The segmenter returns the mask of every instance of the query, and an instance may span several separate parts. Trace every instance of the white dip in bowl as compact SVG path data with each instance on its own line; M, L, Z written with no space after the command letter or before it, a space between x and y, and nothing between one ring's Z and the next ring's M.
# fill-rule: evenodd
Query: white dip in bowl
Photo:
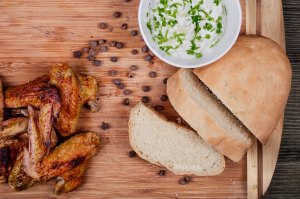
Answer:
M189 68L193 68L203 66L213 62L223 56L233 45L239 33L241 24L241 9L238 0L141 0L139 11L139 23L142 35L148 46L159 58L168 63L175 66Z

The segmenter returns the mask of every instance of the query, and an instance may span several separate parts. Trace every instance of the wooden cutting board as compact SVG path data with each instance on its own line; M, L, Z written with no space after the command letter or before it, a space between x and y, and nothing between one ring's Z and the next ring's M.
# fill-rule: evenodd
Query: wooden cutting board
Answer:
M258 142L249 151L247 156L238 163L234 163L226 158L226 170L218 176L212 177L193 177L191 183L187 185L179 185L178 181L181 176L175 176L169 171L164 178L157 175L160 168L138 158L129 158L127 153L131 150L128 143L127 130L128 115L131 107L135 105L145 95L151 98L149 105L161 104L164 108L162 114L175 121L178 117L169 102L160 102L160 96L165 93L165 87L163 79L173 74L177 69L166 64L157 59L153 65L143 61L144 55L140 49L144 44L140 37L132 37L129 31L138 29L137 16L139 0L132 0L126 3L121 0L93 0L87 1L65 0L21 0L17 1L4 0L0 2L0 75L5 85L10 86L24 83L48 72L51 66L58 62L67 62L79 72L95 76L100 86L99 93L99 103L102 110L98 113L92 113L84 108L81 113L78 130L91 130L97 132L101 138L101 148L97 156L93 159L85 176L82 185L73 192L60 196L60 198L202 198L257 198L263 194L268 187L273 174L277 159L280 144L282 129L282 119L267 145L262 147ZM285 45L281 0L241 0L243 12L243 25L240 34L260 34L271 38L280 44L284 49ZM88 45L89 41L97 39L117 40L125 43L125 48L119 50L110 48L109 52L97 54L97 59L102 60L102 66L98 67L93 66L86 58L74 59L71 53ZM7 184L0 185L0 198L49 198L56 197L53 193L54 180L44 184L38 184L26 191L18 192L13 192ZM128 107L121 105L125 95L111 83L112 78L107 75L109 70L118 70L118 76L133 93L129 96L132 104ZM99 22L105 22L113 28L113 32L98 29ZM139 67L133 78L128 78L129 67L134 64ZM103 121L109 123L112 128L102 131L99 127ZM116 20L112 17L114 11L122 11L122 17ZM145 93L140 88L144 85L151 85L151 92ZM148 78L149 71L156 71L158 76L154 78ZM120 60L116 63L110 62L110 56L117 56ZM128 23L128 30L120 30L121 23ZM138 49L139 53L135 55L130 54L132 49Z

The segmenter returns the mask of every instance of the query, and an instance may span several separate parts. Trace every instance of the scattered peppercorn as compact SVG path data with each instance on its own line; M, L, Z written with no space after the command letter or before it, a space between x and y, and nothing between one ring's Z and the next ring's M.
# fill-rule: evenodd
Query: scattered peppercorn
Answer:
M148 103L150 100L148 96L143 96L142 99L143 104L144 103Z
M96 58L94 56L90 55L89 54L88 59L90 61L92 61Z
M136 30L132 30L131 33L132 36L137 36L138 35L138 31Z
M134 55L138 54L138 51L135 49L134 49L130 52Z
M191 177L187 176L182 177L181 179L179 179L178 183L182 185L183 185L187 184L191 182Z
M118 60L118 58L114 56L115 57L111 57L111 61L113 62L117 62Z
M166 86L168 79L169 78L164 78L163 81L163 82Z
M142 86L142 90L145 92L149 92L150 90L150 86Z
M130 2L130 0L122 0L125 2Z
M121 29L126 30L127 30L128 26L128 24L124 23L121 25Z
M131 158L135 157L137 155L135 151L129 151L128 156Z
M116 44L116 48L121 49L122 49L124 45L122 44L124 43L118 42Z
M89 54L93 56L95 56L97 52L96 51L96 50L92 48L89 50Z
M117 87L120 89L124 89L125 85L123 83L119 83L118 85L117 83Z
M133 92L131 90L125 89L123 92L124 95L129 95Z
M192 180L190 176L186 176L185 175L184 180L189 183L190 181L191 183L191 179Z
M113 17L117 18L121 17L122 13L120 12L114 12Z
M106 29L107 28L107 24L105 23L100 23L99 26L100 29Z
M149 62L151 62L153 60L153 56L149 54L148 53L145 57L145 60Z
M104 39L100 39L99 41L98 39L98 44L101 45L106 43L107 41Z
M167 101L168 100L168 96L166 95L161 95L160 99L162 100L160 101Z
M152 71L149 73L149 75L151 78L155 78L157 76L156 72Z
M160 170L158 173L159 176L165 176L166 174L166 170Z
M101 61L99 60L94 60L94 65L96 66L100 66L101 65Z
M163 109L164 108L160 105L156 105L155 108L156 111L162 111Z
M82 54L82 52L80 51L74 51L74 53L73 54L75 58L81 58Z
M126 106L130 105L130 99L129 98L125 98L123 101L123 105L127 105Z
M144 45L141 49L143 53L148 53L149 51L149 50L148 46Z
M133 65L129 68L133 71L136 71L138 69L137 65Z
M98 44L98 42L93 40L94 41L90 41L90 47L92 48L96 48Z
M104 122L102 122L101 128L104 130L106 130L110 128L109 124Z
M107 52L108 51L108 47L106 46L101 46L100 49L101 52Z

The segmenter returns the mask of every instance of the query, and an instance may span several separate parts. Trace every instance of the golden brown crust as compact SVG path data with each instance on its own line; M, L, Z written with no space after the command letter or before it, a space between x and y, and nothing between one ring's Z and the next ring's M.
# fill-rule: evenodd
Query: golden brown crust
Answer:
M224 104L236 117L240 119L255 136L264 144L265 144L275 128L279 120L283 113L289 93L291 84L291 67L288 59L284 52L276 43L269 39L263 37L249 36L240 36L231 50L222 58L218 61L206 67L195 69L194 72Z
M80 88L75 73L71 67L64 63L62 64L58 64L52 67L50 74L50 83L58 88L62 99L62 103L61 110L58 117L56 125L55 125L57 129L62 136L68 136L75 133L78 121L80 108L79 97Z
M167 92L171 103L175 109L179 114L200 136L209 144L215 148L224 155L228 157L232 160L236 162L240 161L247 151L247 150L252 144L252 140L250 132L245 129L241 128L241 132L247 132L248 136L247 140L249 140L247 143L234 136L220 125L215 119L213 115L211 115L199 106L197 102L194 101L184 88L186 84L182 80L181 76L185 73L189 73L194 76L192 72L186 69L181 69L171 77L168 79L167 88ZM217 104L216 107L220 111L224 112L231 121L233 120L231 113L222 107L222 105L217 102L210 102ZM238 128L239 124L233 121L235 126ZM212 96L211 95L212 101L218 100ZM210 95L209 91L207 94Z

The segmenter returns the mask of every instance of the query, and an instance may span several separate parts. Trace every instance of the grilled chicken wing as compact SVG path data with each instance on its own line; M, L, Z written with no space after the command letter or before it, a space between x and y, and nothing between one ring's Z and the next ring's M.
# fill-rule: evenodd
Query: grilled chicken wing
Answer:
M57 177L62 175L66 172L71 170L80 165L84 162L90 159L96 154L97 148L99 145L99 139L98 135L92 132L88 132L86 133L82 133L74 136L69 139L60 145L50 152L49 156L45 157L41 163L40 174L45 182L46 181L54 177Z
M19 191L27 189L33 185L34 183L38 182L37 180L32 178L25 173L23 169L23 152L21 152L17 157L16 161L12 169L8 178L8 182L11 188L17 191Z
M3 146L4 147L0 148L0 183L4 183L6 182L17 156L23 149L27 144L27 136L23 135L19 136L20 137L15 138L15 142L12 142L7 145Z
M92 112L96 112L100 110L99 105L98 105L96 100L97 98L98 87L96 79L91 76L85 76L79 73L76 73L76 76L79 81L80 89L79 98L79 102L81 106L86 103L89 105Z
M43 143L43 141L38 124L39 124L39 117L37 111L34 110L32 106L28 106L29 117L28 130L29 144L28 148L24 148L24 158L23 162L24 166L24 170L30 177L38 179L39 177L37 171L38 166L45 154L45 146Z
M18 156L14 165L13 166L13 167L8 178L8 182L12 189L19 191L27 189L32 186L39 181L38 180L31 177L24 171L23 162L24 157L23 156L23 150ZM55 130L52 128L50 139L51 139L51 143L50 145L52 150L56 145L57 143L57 138Z
M62 99L62 105L61 110L58 117L57 122L55 125L57 129L62 136L68 136L75 133L78 121L80 108L79 99L79 85L75 73L71 67L66 64L59 64L51 68L50 74L50 83L58 88Z
M16 108L27 107L29 104L37 108L41 108L43 106L47 104L53 104L53 113L56 118L60 110L61 104L61 98L56 88L48 82L49 80L49 76L44 76L25 84L13 87L9 87L4 93L4 99L5 97L4 103L5 107L10 108Z
M0 139L3 140L7 139L14 136L18 135L18 134L26 132L28 127L28 118L26 117L19 117L17 118L12 118L8 120L3 121L0 127L1 127L0 135Z
M84 173L86 169L86 161L85 161L78 166L71 170L66 172L56 179L55 187L54 188L54 192L56 195L60 195L60 194L69 192L71 191L80 185L81 182L84 175Z

